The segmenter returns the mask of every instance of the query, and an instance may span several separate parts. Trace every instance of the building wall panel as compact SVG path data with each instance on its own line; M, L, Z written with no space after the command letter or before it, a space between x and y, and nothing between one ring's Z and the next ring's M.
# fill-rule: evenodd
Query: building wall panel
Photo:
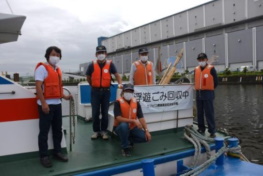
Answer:
M138 54L138 50L137 49L133 49L135 50L132 50L132 62L136 62L134 61L138 60L139 56Z
M140 32L139 28L135 28L137 29L133 29L132 32L132 45L133 47L136 46L140 45Z
M131 53L124 53L123 56L123 73L130 73L131 63Z
M160 21L155 21L157 22L154 22L150 24L151 36L151 42L157 41L161 39L161 34Z
M228 45L229 59L229 63L233 63L248 62L252 61L252 30L250 29L246 30L245 30L229 33L228 36Z
M193 67L197 65L197 61L196 59L199 53L201 53L203 51L202 48L202 39L200 39L196 40L190 41L186 43L186 67Z
M254 18L252 17L262 16L263 14L263 0L248 0L248 18Z
M162 45L160 49L161 55L160 54L161 58L161 62L164 68L165 67L167 66L167 60L169 56L168 55L168 45Z
M123 55L119 54L117 55L116 55L114 59L114 63L118 72L118 73L122 74L123 72L122 67L123 69L123 65L122 61L123 63L122 56Z
M225 22L226 24L231 23L238 21L244 20L245 18L245 11L246 13L245 6L245 0L226 0L224 1L225 15Z
M175 36L178 36L188 33L188 29L187 16L187 12L181 12L183 13L176 14L174 17L174 24Z
M109 49L112 53L113 52L116 50L116 37L113 37L109 39L109 43L110 47Z
M109 44L109 40L107 39L102 41L102 45L104 45L106 47L107 51L107 52L111 52L110 49L111 49Z
M190 33L199 30L204 27L204 21L203 10L203 6L201 6L196 8L195 8L188 11L189 13L189 31Z
M173 16L169 17L168 17L162 20L161 19L162 31L162 39L165 39L170 38L174 36L173 29L174 26L173 21Z
M119 49L124 47L123 42L123 38L124 34L119 34L121 35L117 35L116 38L117 44L117 48L115 49Z
M124 47L131 47L131 31L127 31L129 32L125 32L124 35Z
M176 59L178 54L184 46L183 47L183 43L175 43L177 44L173 44L169 45L169 49L168 53L169 51L169 56L168 56L169 58L172 57ZM184 58L183 56L178 64L177 63L177 68L184 68L184 62L185 64L184 59Z
M217 60L212 64L214 65L218 65L225 64L225 48L224 39L224 35L219 35L215 36L209 37L205 39L205 53L207 54L208 58L211 58L213 56L218 56Z
M222 1L216 1L209 3L205 5L205 19L206 27L222 24L223 22L223 17L222 12L223 14L222 5Z
M146 44L150 42L150 35L149 37L150 31L150 26L149 25L145 25L145 26L140 27L141 33L141 44Z
M263 26L259 27L257 27L256 30L256 56L258 57L256 57L258 61L263 61Z

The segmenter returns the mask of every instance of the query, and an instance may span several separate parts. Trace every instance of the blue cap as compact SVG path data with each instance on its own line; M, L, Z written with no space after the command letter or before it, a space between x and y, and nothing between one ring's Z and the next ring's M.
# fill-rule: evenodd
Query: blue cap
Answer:
M96 49L96 53L99 52L107 52L106 47L102 45L101 46L97 46Z
M126 90L130 90L134 91L134 86L133 85L129 83L130 84L124 84L123 87L124 92Z
M200 59L207 59L207 55L205 53L201 53L199 54L198 55L197 60Z
M138 54L147 53L148 53L148 49L146 48L140 48L138 52L140 53Z

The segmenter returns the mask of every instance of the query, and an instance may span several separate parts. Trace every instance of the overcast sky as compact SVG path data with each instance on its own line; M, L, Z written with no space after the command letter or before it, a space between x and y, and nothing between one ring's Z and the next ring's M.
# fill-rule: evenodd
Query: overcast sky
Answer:
M80 63L89 62L95 58L95 49L97 45L97 38L101 36L109 37L145 24L196 6L212 0L160 0L156 1L144 0L135 0L131 1L119 0L8 0L12 10L17 15L25 15L26 19L21 31L22 33L17 42L13 42L0 45L0 72L4 71L10 74L17 72L21 75L33 75L35 65L39 62L45 61L44 55L47 47L54 45L62 49L62 59L59 65L63 71L77 71ZM0 0L0 13L11 13L6 0Z

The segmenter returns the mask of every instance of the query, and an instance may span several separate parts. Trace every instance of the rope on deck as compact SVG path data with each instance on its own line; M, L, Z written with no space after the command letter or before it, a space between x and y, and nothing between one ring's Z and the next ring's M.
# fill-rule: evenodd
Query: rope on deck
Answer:
M211 151L209 146L207 142L205 141L211 142L215 142L214 138L212 138L206 137L197 132L192 126L186 126L184 135L186 139L192 143L194 144L195 150L194 159L192 164L193 168L196 165L198 158L201 153L201 144L205 147L208 161L206 161L202 164L194 168L188 172L181 175L182 176L187 176L192 175L190 176L195 176L199 174L209 167L218 157L225 153L226 153L230 156L238 157L239 158L249 162L249 161L243 154L241 150L241 146L239 145L236 147L228 148L226 142L224 145L214 156L211 156ZM230 137L226 137L225 140L229 138Z

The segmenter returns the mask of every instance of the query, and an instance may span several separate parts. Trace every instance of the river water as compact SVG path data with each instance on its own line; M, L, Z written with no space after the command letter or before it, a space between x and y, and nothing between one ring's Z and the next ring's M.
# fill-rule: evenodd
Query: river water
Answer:
M215 107L215 112L216 124L218 129L223 128L227 130L229 134L236 137L240 139L243 154L251 161L255 163L263 164L263 85L219 85L216 90Z
M219 85L215 91L216 97L214 102L215 108L215 114L217 129L226 129L231 136L234 136L240 139L240 145L241 145L243 154L251 161L255 163L263 164L263 85ZM77 86L69 86L65 88L68 88L76 98L77 90ZM68 103L63 100L63 114L68 114Z

